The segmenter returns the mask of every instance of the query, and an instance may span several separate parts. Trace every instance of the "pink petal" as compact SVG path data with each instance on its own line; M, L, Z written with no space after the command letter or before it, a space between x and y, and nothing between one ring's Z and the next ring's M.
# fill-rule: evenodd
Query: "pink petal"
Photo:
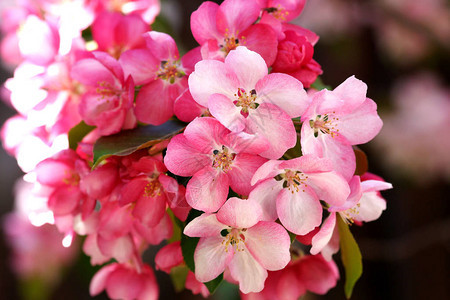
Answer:
M347 109L352 110L361 105L366 100L367 86L364 82L360 80L355 78L355 75L348 78L331 92L342 101L344 102Z
M272 73L260 80L256 86L256 90L258 97L258 103L269 103L278 106L292 118L299 117L306 109L309 104L307 95L301 82L294 78L286 74L280 73Z
M183 263L183 259L182 252L180 244L180 241L176 241L165 246L159 250L155 257L155 264L157 270L161 270L169 274L172 268L179 265Z
M183 67L187 75L189 75L194 71L196 63L202 60L201 50L200 46L193 49L192 49L185 54L183 56L181 60L182 67Z
M54 215L64 215L72 213L78 206L81 202L83 196L80 191L77 187L67 185L67 186L58 187L54 191L50 196L48 202L48 207L52 211Z
M73 169L73 167L63 162L50 158L39 163L36 167L37 181L41 184L51 186L53 187L67 185L69 180L71 179L71 175L77 175Z
M366 143L375 137L381 129L383 123L377 113L377 106L375 102L367 98L360 106L351 113L340 117L339 129L339 133L343 135L352 145Z
M223 272L233 256L233 252L231 251L225 252L225 246L221 244L224 238L220 236L218 237L211 237L201 238L196 248L194 253L195 271L195 278L201 282L207 282L213 280Z
M167 213L166 213L157 225L153 227L149 227L137 221L133 222L133 229L136 230L137 234L141 236L148 243L152 245L159 245L162 241L170 238L173 234L173 224L170 218Z
M250 183L253 175L260 166L268 160L259 156L243 153L241 153L236 155L231 168L227 173L229 175L230 183L230 187L237 193L241 195L249 195L249 194L253 188Z
M359 207L357 208L358 214L352 214L353 218L358 221L368 222L373 221L379 218L384 210L386 209L386 202L383 198L379 196L377 192L365 192L362 196L359 203Z
M303 283L303 282L299 280L297 274L293 268L287 268L282 271L276 287L276 293L280 299L298 299L306 293L306 288Z
M144 283L138 275L135 270L128 269L128 268L121 265L110 274L106 282L106 290L109 297L113 299L120 299L129 300L136 299L144 287Z
M233 279L239 281L239 288L242 293L259 292L264 289L264 283L268 275L266 270L261 265L251 254L249 250L243 245L243 251L236 252L233 257L229 264L229 268L231 275Z
M251 25L248 29L239 34L240 45L247 47L248 49L256 52L261 55L265 62L267 66L271 66L274 62L276 58L278 42L276 33L271 26L264 24L259 23L257 24Z
M298 272L300 279L305 285L308 290L314 293L323 295L327 293L329 289L335 286L339 277L339 273L338 269L336 265L333 261L327 261L320 255L315 256L305 256L299 264L298 267Z
M331 238L335 227L336 225L336 213L331 213L327 219L324 222L319 231L312 239L312 247L310 251L311 254L315 255L317 254L327 245Z
M207 167L194 174L194 175L189 182L186 189L186 200L193 208L207 212L214 212L218 210L226 200L229 189L229 180L228 175L220 170L214 169L211 167Z
M125 235L118 238L106 239L100 235L97 235L97 243L98 247L102 254L109 258L113 258L122 263L129 261L132 256L135 249L133 241L130 235Z
M260 167L255 173L252 179L251 184L254 185L260 181L268 178L272 178L281 173L282 173L283 168L280 168L280 165L284 162L280 160L269 160Z
M332 172L312 173L308 173L307 176L308 176L307 183L316 193L320 200L323 200L333 205L342 205L346 200L350 194L350 188L346 180L340 175L333 171Z
M289 263L291 258L289 249L291 244L289 236L285 229L280 225L274 222L268 222L262 221L248 229L245 235L246 238L245 243L252 256L267 270L274 271L282 269Z
M172 139L168 145L166 155L164 158L164 162L169 171L177 175L182 176L191 176L206 167L212 165L212 159L209 154L205 154L200 152L182 133L172 138Z
M156 279L152 270L149 266L145 265L144 268L144 272L140 274L141 280L143 280L143 287L137 299L138 300L155 300L159 299L159 287L157 283Z
M217 93L232 97L237 91L239 87L239 82L233 70L222 62L215 60L204 60L199 62L195 66L195 71L190 75L188 80L190 91L195 101L204 107L208 107L208 100L211 95Z
M138 200L133 210L133 216L137 218L143 225L150 227L154 227L160 222L164 215L166 207L166 198L164 194L159 190L156 195L147 195L144 190L144 193Z
M383 190L390 189L393 187L391 183L386 182L379 180L365 180L361 182L361 187L363 192L366 193L366 192L379 191Z
M316 195L310 188L307 187L302 191L292 193L289 189L285 188L280 192L276 201L277 209L277 213L280 220L284 227L295 234L304 235L312 230L321 223L322 217L322 207Z
M76 80L83 84L90 86L97 86L99 83L104 82L111 84L115 86L116 80L112 72L100 62L98 60L89 58L78 61L72 68L71 73L71 77Z
M90 261L91 265L101 265L109 261L110 257L104 255L100 250L97 244L97 235L95 234L91 234L86 237L82 248L84 253L90 257ZM104 283L101 289L102 291L104 288Z
M260 154L262 156L271 159L278 159L290 148L295 146L297 139L297 135L291 118L283 111L276 106L268 103L263 103L256 109L251 111L247 119L247 131L253 133L257 133L267 138L271 144L269 148Z
M169 86L164 83L163 81L158 79L142 87L137 96L136 99L135 115L139 121L153 125L160 125L166 122L173 114L173 103L175 99L172 99L169 94ZM154 108L158 106L158 110Z
M192 33L196 41L200 44L204 44L207 40L212 39L217 40L221 38L221 34L217 32L216 23L216 16L219 5L209 1L207 1L202 3L198 9L191 14L190 24Z
M212 151L215 149L221 149L223 142L223 136L228 134L229 130L224 127L219 121L213 118L207 117L197 118L187 126L184 132L184 135L188 141L198 149L199 149L199 152L206 153L212 156Z
M350 189L350 194L344 204L340 206L331 206L327 209L331 212L334 212L346 210L355 206L356 206L360 199L361 199L362 193L360 178L359 176L353 176L349 183L348 182Z
M186 235L192 237L206 237L219 236L222 229L226 228L226 225L220 223L217 219L216 214L212 214L204 213L187 224L183 232Z
M268 72L267 65L263 59L258 53L248 50L246 47L240 46L234 50L230 51L225 60L225 64L231 68L235 73L239 82L239 87L244 89L248 93L255 88L257 82L269 73Z
M217 28L222 34L227 33L232 34L243 31L256 21L260 13L259 6L255 1L245 1L243 2L239 0L229 0L223 2L220 6L217 12Z
M91 296L95 296L99 294L104 290L106 286L106 282L111 272L115 271L116 269L119 265L117 263L114 263L107 265L102 268L95 274L91 280L89 290L89 292Z
M197 117L199 117L206 112L206 108L200 105L193 99L188 89L180 95L175 101L174 106L174 113L177 117L179 119L184 122L189 122L193 121Z
M250 134L243 132L235 133L237 132L233 132L228 134L224 137L224 141L227 146L237 153L259 154L266 149L269 144L266 138L258 134Z
M209 97L208 106L211 115L215 117L221 124L230 130L234 132L238 132L243 131L245 127L246 121L245 117L241 113L241 109L232 103L232 99L229 98L221 94L214 94Z
M171 36L165 33L153 31L151 31L145 34L144 33L144 38L147 44L147 47L158 60L163 61L177 61L179 58L179 53L175 42Z
M106 164L98 167L88 175L83 177L80 182L80 188L83 192L91 197L99 199L109 195L116 186L116 182L118 179L118 175L117 166L113 164Z
M283 188L281 181L277 181L272 178L270 178L261 182L251 191L248 199L253 200L259 203L262 208L263 212L261 220L268 221L274 221L278 218L276 206L276 200L278 195Z
M249 200L245 200L235 197L233 197L228 199L225 203L220 209L217 214L217 220L222 223L234 228L248 228L254 226L261 218L262 211L260 205L255 201Z
M126 78L129 75L131 75L136 85L143 85L148 83L155 79L156 73L159 68L160 61L147 49L136 49L132 50L128 50L121 54L119 61L124 71ZM145 61L145 64L141 63Z

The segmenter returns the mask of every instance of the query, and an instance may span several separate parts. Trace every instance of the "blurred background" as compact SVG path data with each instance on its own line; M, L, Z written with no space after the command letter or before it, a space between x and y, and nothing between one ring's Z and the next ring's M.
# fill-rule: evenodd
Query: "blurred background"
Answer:
M309 0L301 15L293 22L317 33L321 37L315 48L314 58L321 64L324 73L321 78L325 84L335 87L353 74L369 85L368 96L376 101L384 126L379 135L368 144L360 146L369 157L369 171L379 175L393 184L394 189L383 192L388 207L379 220L352 229L363 255L363 276L356 285L352 299L450 299L450 158L450 63L450 6L447 0ZM0 149L0 217L3 225L0 229L0 299L91 299L88 292L89 281L97 269L90 266L89 259L78 252L79 243L72 246L69 254L54 253L51 242L41 242L58 239L58 234L53 227L43 227L37 232L8 215L14 208L14 187L16 181L22 174L14 159ZM182 50L189 50L197 45L190 32L189 16L203 1L162 0L162 16L159 24L172 34ZM189 293L174 294L168 274L156 271L161 289L161 299L197 299ZM342 278L326 296L307 294L304 299L344 299ZM238 297L236 288L224 283L215 295L215 299L232 299ZM0 125L16 112L7 104L0 101ZM13 67L1 64L0 84L12 75ZM12 4L12 0L1 0L0 9ZM44 274L40 280L31 274L39 274ZM104 293L94 299L107 299ZM147 253L150 260L154 253ZM340 267L339 255L335 255Z

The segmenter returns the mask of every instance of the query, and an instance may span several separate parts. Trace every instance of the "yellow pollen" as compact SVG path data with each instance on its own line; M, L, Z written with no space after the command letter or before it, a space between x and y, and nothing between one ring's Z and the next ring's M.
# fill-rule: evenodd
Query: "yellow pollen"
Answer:
M158 180L152 179L150 179L146 185L144 189L144 195L147 197L153 197L160 196L161 194L161 185Z
M348 224L353 224L354 222L354 215L358 215L359 214L360 204L359 202L357 205L344 211L340 212L339 212L342 217L343 220Z
M230 35L228 29L226 29L224 37L223 43L219 45L220 50L225 53L226 56L230 51L235 49L240 45L245 45L245 39L247 39L243 36L242 35L239 39L238 36L238 30L235 35L233 34Z
M96 93L100 95L100 98L97 100L102 100L106 98L104 97L120 97L122 93L122 90L119 90L113 87L110 83L106 82L98 82L98 86L96 89ZM106 101L109 102L109 100Z
M285 173L280 174L280 178L284 180L283 185L284 188L288 188L289 191L293 194L300 191L300 188L304 193L307 186L306 182L307 182L308 177L304 173L299 171L285 170ZM304 187L301 189L302 185Z
M235 254L237 252L242 252L246 249L242 246L245 245L245 237L243 233L247 229L243 229L233 228L228 230L229 233L225 236L221 243L225 248L225 252L229 252L229 246L231 247Z
M75 172L71 172L67 170L64 173L65 175L63 179L62 178L62 182L68 185L76 186L79 184L80 178L79 174L78 174Z
M221 168L224 172L231 170L233 161L234 160L236 155L235 153L231 153L227 147L223 146L222 147L221 151L217 150L213 150L213 162L212 166L215 168Z
M255 89L251 90L248 94L243 88L238 88L238 89L237 93L233 95L237 98L233 103L236 107L241 107L241 112L239 113L245 117L247 117L250 109L255 109L260 105L256 102L257 96Z
M339 129L337 129L338 125L337 121L339 121L339 118L330 116L331 115L326 114L324 115L317 115L315 119L316 120L309 120L310 127L314 130L314 136L318 138L319 132L323 134L330 134L332 138L333 138L339 135ZM332 113L335 114L335 112Z
M180 67L180 66L178 61L173 61L173 62L169 60L170 61L162 61L159 69L157 73L157 76L161 79L168 81L172 84L175 83L176 79L180 78L186 75L184 71L178 67Z

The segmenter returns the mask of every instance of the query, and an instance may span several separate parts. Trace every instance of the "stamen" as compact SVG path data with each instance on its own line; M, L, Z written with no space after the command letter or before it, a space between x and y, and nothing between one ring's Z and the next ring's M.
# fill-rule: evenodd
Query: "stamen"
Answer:
M171 83L171 84L175 83L176 79L181 78L186 75L184 71L180 69L180 65L178 61L172 61L168 60L170 61L161 61L161 65L159 71L158 69L157 75L158 77Z
M333 138L339 135L339 129L337 129L338 125L339 118L333 116L328 114L324 114L326 115L317 115L315 119L313 120L314 119L309 120L309 124L310 126L314 131L314 137L318 138L319 134L319 133L326 134L330 134L332 138ZM335 114L335 112L332 113Z
M222 146L222 150L220 151L216 149L213 152L213 162L212 166L215 168L221 168L224 172L228 171L232 169L232 164L236 156L236 153L230 153L228 148L223 145Z
M242 88L238 88L238 89L237 93L233 95L238 99L232 102L234 103L236 107L242 107L240 114L246 117L249 115L249 110L252 109L256 109L259 105L259 104L255 102L257 97L257 94L255 89L251 90L249 94Z

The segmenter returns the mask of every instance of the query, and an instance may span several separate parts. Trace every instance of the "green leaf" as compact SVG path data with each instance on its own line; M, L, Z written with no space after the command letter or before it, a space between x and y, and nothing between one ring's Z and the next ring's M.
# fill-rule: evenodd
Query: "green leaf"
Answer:
M223 273L219 275L219 276L212 280L208 282L204 283L205 285L208 289L210 293L211 294L215 293L214 292L218 287L223 280Z
M69 149L76 150L77 147L79 142L90 132L97 127L88 125L83 121L81 121L81 122L72 128L70 130L68 134L69 145Z
M317 78L313 84L311 84L311 88L313 88L319 91L323 89L325 89L332 90L331 86L327 85L324 84L321 78L322 77L317 77Z
M113 135L101 137L94 145L94 168L103 160L112 155L121 156L126 156L138 150L150 147L179 133L185 128L186 124L180 121L174 120L170 120L163 124L158 126L149 125L145 126L141 126L131 130L125 130Z
M290 239L291 245L295 240L297 235L296 234L289 231L288 232Z
M177 266L172 268L170 274L170 276L176 292L180 292L184 289L185 285L186 278L189 271L187 267L183 265L184 266Z
M362 257L358 246L347 224L343 221L341 217L338 217L338 226L340 238L341 258L344 266L346 278L344 288L345 294L348 300L351 297L354 286L362 274Z
M189 269L193 272L195 272L194 254L195 250L200 238L190 237L182 233L181 238L181 245L183 257L185 262ZM202 214L202 212L197 210L192 209L189 214L186 220L186 224L187 224L194 219Z

